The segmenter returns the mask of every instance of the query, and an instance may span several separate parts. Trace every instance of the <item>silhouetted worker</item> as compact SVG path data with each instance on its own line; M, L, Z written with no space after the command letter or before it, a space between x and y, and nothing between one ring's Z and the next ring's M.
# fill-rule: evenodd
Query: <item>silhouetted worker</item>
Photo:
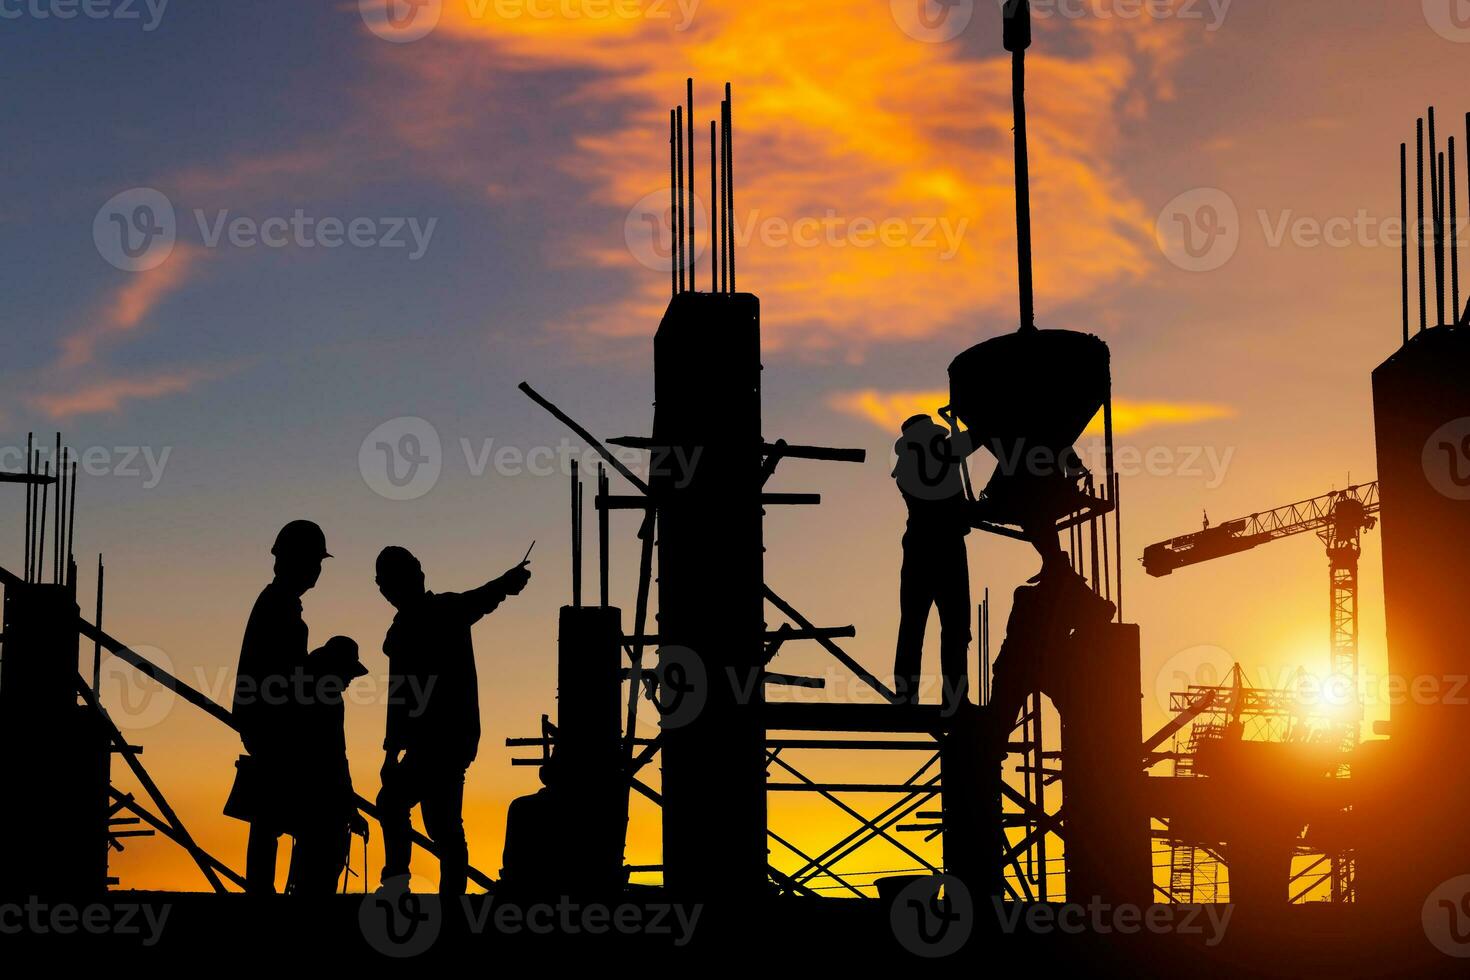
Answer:
M577 831L571 822L568 802L561 791L561 763L554 756L540 767L541 789L533 794L516 798L508 808L502 871L499 881L506 894L515 896L517 900L533 900L548 895L557 896L569 893L569 882L575 879L577 869L569 867L565 859L570 852L566 844Z
M300 717L298 697L308 645L308 628L302 617L301 597L318 583L324 558L330 557L321 528L313 522L298 519L281 528L271 552L275 557L273 581L260 593L249 617L242 643L232 709L248 756L249 784L248 818L251 824L247 847L246 870L247 892L258 894L274 893L278 837L292 831L293 806L300 784L295 753Z
M896 461L892 474L907 506L908 518L902 541L903 551L900 591L900 616L894 670L895 692L905 701L918 704L922 674L923 643L931 607L937 607L941 629L940 658L944 703L950 710L967 699L967 651L972 636L968 563L965 539L973 523L961 471L965 458L975 451L967 432L954 436L927 415L916 415L903 422L902 434L895 444Z
M357 643L345 637L335 637L306 657L304 671L308 695L302 704L296 753L302 781L292 821L295 837L289 879L293 895L314 896L334 894L346 865L351 834L366 835L367 823L357 809L346 747L344 694L353 681L369 672L360 660Z
M1058 544L1045 552L1041 571L1015 591L1004 639L993 666L989 714L992 724L988 741L991 753L1004 758L1009 737L1026 698L1041 687L1051 660L1068 650L1065 645L1074 632L1095 630L1113 619L1117 606L1093 592L1084 578L1073 570L1068 557ZM1056 534L1052 531L1051 540L1056 543Z
M412 807L421 805L425 829L440 851L440 894L457 895L465 892L468 858L462 820L465 773L476 756L481 731L477 681L471 627L509 596L521 593L531 577L525 561L491 582L464 594L427 592L421 563L406 549L394 546L383 549L377 560L377 584L382 595L398 611L382 645L390 666L390 690L381 791L377 799L384 836L385 864L381 877L385 889L394 887L389 879L404 878L410 873Z

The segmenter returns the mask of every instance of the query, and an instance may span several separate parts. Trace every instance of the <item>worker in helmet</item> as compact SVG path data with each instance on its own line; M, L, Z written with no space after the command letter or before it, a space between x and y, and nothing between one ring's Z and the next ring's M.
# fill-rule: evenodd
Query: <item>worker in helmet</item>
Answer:
M357 807L346 746L344 694L352 683L369 672L360 660L357 643L340 635L306 656L304 669L306 697L302 699L297 757L302 778L299 795L293 804L292 829L294 839L288 885L291 894L311 897L334 894L346 866L351 833L366 837L368 827Z
M953 433L925 413L907 418L894 448L896 458L892 475L907 507L908 519L902 541L903 551L900 591L900 617L894 669L895 691L903 702L918 703L921 692L923 643L931 607L937 607L940 623L940 660L944 705L951 710L967 700L967 657L971 634L971 608L966 540L974 519L964 486L963 460L976 450L968 433Z
M382 786L377 800L384 837L385 863L382 873L384 891L400 889L410 873L412 807L421 806L425 829L440 852L440 895L463 895L466 886L468 855L462 819L465 772L476 756L481 732L477 675L471 628L510 596L519 594L530 580L528 559L484 585L464 593L428 592L421 562L405 548L391 546L382 550L376 565L378 590L397 611L382 647L389 660L390 679Z
M296 752L306 691L304 666L308 652L308 628L302 617L301 597L316 585L328 554L323 530L311 521L295 520L279 531L271 552L274 557L274 578L258 596L247 623L238 664L232 711L247 754L237 765L241 772L225 812L251 822L246 859L246 889L249 894L274 893L279 836L293 831L302 778Z

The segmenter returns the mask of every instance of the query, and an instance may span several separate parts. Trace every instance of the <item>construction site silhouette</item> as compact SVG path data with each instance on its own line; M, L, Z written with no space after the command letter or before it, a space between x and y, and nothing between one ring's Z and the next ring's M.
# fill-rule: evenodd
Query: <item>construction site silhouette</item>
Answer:
M323 576L349 575L331 563L329 527L281 513L272 576L249 611L229 708L103 629L100 559L95 616L81 612L75 549L78 468L59 438L50 460L28 442L25 469L0 475L25 493L24 555L19 569L0 568L5 593L0 714L7 805L0 812L0 901L139 901L109 874L108 857L135 836L160 834L187 854L208 892L164 896L175 922L155 955L252 959L305 951L354 963L417 955L434 968L599 956L605 969L758 955L777 970L820 954L875 965L930 959L1040 971L1229 975L1437 975L1461 963L1424 938L1439 929L1470 956L1470 887L1445 893L1441 883L1470 873L1470 772L1444 753L1470 739L1470 705L1457 698L1408 700L1369 732L1357 699L1359 566L1366 534L1381 547L1391 673L1409 678L1465 676L1463 590L1470 577L1470 491L1469 429L1470 311L1459 291L1455 140L1441 149L1433 109L1400 154L1403 219L1410 221L1411 154L1417 152L1419 234L1402 245L1402 331L1372 377L1377 479L1193 531L1142 549L1142 569L1158 579L1296 535L1316 533L1328 553L1331 672L1352 694L1338 712L1313 711L1290 686L1255 686L1243 668L1169 692L1169 722L1144 729L1141 625L1125 619L1124 584L1139 550L1123 540L1122 476L1115 462L1112 351L1100 337L1036 323L1026 97L1029 0L1000 4L1013 93L1018 323L952 358L946 407L902 422L889 475L906 507L892 683L842 648L853 627L816 624L766 581L766 556L785 544L764 523L773 508L818 506L820 494L767 489L800 462L871 464L864 450L792 443L768 434L762 415L762 299L736 287L734 92L727 83L710 129L707 243L697 242L695 80L669 115L670 298L652 339L654 408L648 435L600 436L576 418L598 415L600 391L553 394L520 384L555 436L567 431L599 457L594 475L573 464L570 483L572 593L555 622L557 683L538 732L504 739L543 787L509 802L500 870L469 850L464 823L466 774L482 753L481 672L470 628L535 584L530 557L469 592L432 592L422 562L404 546L381 547L374 584L394 614L385 638L335 636L313 648L301 601ZM239 734L242 749L224 814L250 824L245 854L209 854L198 844L100 699L105 657ZM389 680L380 784L353 787L344 699L368 672L358 646L386 655ZM1018 582L992 658L989 598L973 603L967 547L1021 541L1033 575ZM814 853L771 817L772 793L834 805L858 827ZM838 784L807 776L798 760L880 752L912 775ZM631 798L658 806L662 860L652 867L627 862ZM816 644L853 685L826 692L826 679L782 671L777 656L793 644ZM612 605L612 521L631 513L633 609ZM878 842L913 864L856 882L839 863ZM596 596L583 583L584 492L590 484L596 525ZM77 949L113 956L136 945L116 936L77 938ZM939 661L926 670L923 647L931 610L937 610ZM279 844L292 839L285 894L277 896ZM364 848L380 834L385 863L371 875ZM1087 464L1076 446L1090 430L1102 448ZM418 888L413 869L433 866L438 890ZM977 459L995 465L985 483L972 482ZM121 765L143 795L117 788Z

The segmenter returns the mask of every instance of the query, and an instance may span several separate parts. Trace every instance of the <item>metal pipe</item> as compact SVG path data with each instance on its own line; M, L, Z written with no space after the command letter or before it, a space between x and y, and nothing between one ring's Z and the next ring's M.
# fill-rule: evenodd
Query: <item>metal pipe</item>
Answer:
M1025 95L1025 51L1030 43L1030 0L1011 0L1004 7L1004 41L1006 49L1012 52L1012 92L1014 123L1014 146L1018 264L1018 285L1020 308L1020 330L1035 330L1033 272L1032 265L1032 233L1029 188L1029 157Z
M580 484L577 460L572 460L571 465L570 503L571 511L572 593L572 606L581 607L581 513Z
M49 482L42 484L40 507L40 521L38 531L38 537L37 552L35 562L35 577L38 581L43 571L42 564L44 554ZM49 478L50 474L50 462L46 461L42 467L42 476Z

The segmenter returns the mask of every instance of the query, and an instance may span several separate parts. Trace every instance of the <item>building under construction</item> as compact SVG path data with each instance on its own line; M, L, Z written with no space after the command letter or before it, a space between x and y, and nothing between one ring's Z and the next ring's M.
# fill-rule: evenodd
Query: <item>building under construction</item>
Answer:
M988 602L979 608L979 663L960 708L910 703L841 646L853 628L814 622L766 583L763 519L769 508L820 505L819 494L767 489L798 462L863 463L862 451L788 443L762 426L761 300L736 286L733 94L728 85L709 132L710 264L697 264L694 82L670 116L670 301L654 337L654 411L647 434L593 433L551 386L522 384L524 393L606 459L594 480L571 480L572 597L557 622L558 690L541 732L510 740L524 764L560 766L561 805L578 815L567 880L544 883L558 894L666 896L712 909L711 944L748 940L793 954L859 932L877 955L927 955L892 936L889 924L917 894L948 922L969 915L964 955L981 962L1005 945L1039 965L1123 959L1167 967L1275 971L1315 964L1450 966L1424 939L1426 900L1444 880L1470 873L1470 773L1449 753L1470 735L1470 705L1448 698L1397 705L1385 730L1362 733L1356 716L1323 723L1286 691L1254 688L1243 672L1175 694L1172 721L1155 732L1142 728L1141 627L1125 620L1122 481L1113 470L1111 353L1100 338L1035 324L1025 104L1028 3L1005 4L1005 42L1014 70L1019 326L957 355L950 368L950 425L1005 461L1040 450L1051 465L998 470L984 487L964 486L976 529L1035 545L1044 571L1018 588L1009 623L991 626ZM1382 542L1391 676L1452 681L1470 671L1459 629L1470 559L1470 331L1459 296L1453 140L1441 155L1430 116L1428 187L1420 179L1419 324L1411 324L1411 249L1404 249L1402 344L1372 374L1378 481L1224 524L1147 549L1146 570L1159 575L1297 533L1317 532L1329 553L1333 671L1356 673L1357 571L1364 530ZM197 845L108 714L77 655L117 657L230 727L231 713L110 636L79 608L72 541L77 485L59 447L55 460L3 478L24 488L26 547L20 570L0 570L5 596L0 722L10 747L51 732L42 751L0 755L6 788L27 806L3 808L4 840L31 843L0 850L0 890L7 895L101 895L110 887L106 855L132 834L159 832L187 850L213 893L237 891L243 878ZM1140 909L1230 902L1238 926L1218 947L1187 934L1081 937L1006 926L994 909L1097 905ZM858 829L812 854L769 818L770 793L813 793L850 816ZM858 752L919 760L902 781L835 783L812 779L793 758ZM792 699L781 692L821 690L823 680L782 671L780 653L794 644L817 644L868 693L852 701ZM636 516L636 607L610 605L612 518L625 510ZM662 863L630 869L623 850L632 795L661 808ZM847 876L842 863L875 842L905 854L914 865L874 882ZM594 487L598 598L582 594L584 483ZM1090 472L1072 448L1094 417L1103 419L1103 467ZM227 933L203 897L185 909L198 943ZM116 755L147 791L143 800L113 788ZM647 452L646 478L626 467L609 445ZM628 885L633 872L655 872L659 886ZM942 844L939 860L909 842L921 838ZM660 720L656 737L638 734L650 711ZM472 869L471 880L494 894L497 881Z

